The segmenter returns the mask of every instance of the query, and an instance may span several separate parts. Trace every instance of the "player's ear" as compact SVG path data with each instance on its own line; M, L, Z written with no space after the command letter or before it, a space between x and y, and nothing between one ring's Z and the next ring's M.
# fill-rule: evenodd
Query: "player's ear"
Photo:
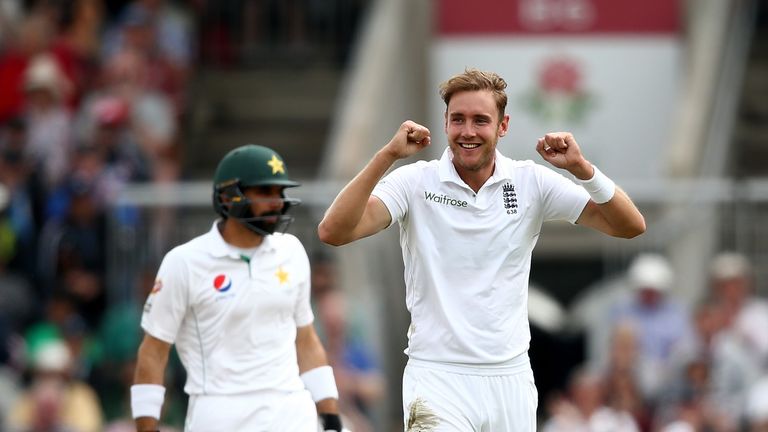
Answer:
M505 114L502 118L499 124L498 132L498 136L501 137L505 136L508 131L510 116Z

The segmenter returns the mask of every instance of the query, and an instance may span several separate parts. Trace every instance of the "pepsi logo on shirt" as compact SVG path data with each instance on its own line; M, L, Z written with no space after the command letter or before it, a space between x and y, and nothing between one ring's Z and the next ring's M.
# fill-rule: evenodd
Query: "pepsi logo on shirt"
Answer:
M227 275L223 274L219 274L214 278L213 283L213 287L219 292L226 292L232 287L232 282L231 278Z

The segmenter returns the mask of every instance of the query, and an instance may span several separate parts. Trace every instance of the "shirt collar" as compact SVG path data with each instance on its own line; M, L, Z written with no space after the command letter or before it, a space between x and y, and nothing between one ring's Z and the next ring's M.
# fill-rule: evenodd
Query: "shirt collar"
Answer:
M466 184L459 176L452 162L453 157L449 147L446 147L439 161L439 178L441 182L452 182L466 187ZM511 166L504 162L508 159L497 150L495 152L495 165L493 174L486 182L488 185L512 179Z
M223 238L218 228L218 224L222 220L217 218L207 236L207 247L211 256L218 258L226 257L226 256L237 259L240 259L240 255L236 252L236 248L228 244ZM272 237L273 235L263 236L263 240L258 250L267 252L276 250Z

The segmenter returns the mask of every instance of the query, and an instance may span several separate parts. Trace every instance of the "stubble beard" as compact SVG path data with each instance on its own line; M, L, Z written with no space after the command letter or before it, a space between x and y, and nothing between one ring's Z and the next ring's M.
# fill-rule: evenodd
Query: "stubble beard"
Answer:
M453 154L454 163L463 170L470 172L477 172L481 171L489 166L493 165L495 157L495 142L483 142L477 150L483 148L483 151L476 162L470 163L462 154L465 150L459 145L455 143L450 147ZM492 148L492 149L489 153L485 153L485 146Z

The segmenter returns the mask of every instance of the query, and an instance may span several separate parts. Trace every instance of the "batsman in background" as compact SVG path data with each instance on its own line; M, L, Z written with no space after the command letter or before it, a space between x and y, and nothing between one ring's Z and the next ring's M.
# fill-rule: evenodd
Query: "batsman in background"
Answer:
M497 151L498 140L508 133L506 82L495 73L468 69L442 84L439 91L446 105L445 124L448 146L439 160L414 162L384 175L395 161L415 154L430 144L432 135L426 127L406 120L390 140L337 196L317 228L321 241L333 245L342 245L370 236L398 222L405 270L406 300L411 317L406 353L409 358L403 377L403 405L406 431L485 431L536 432L537 393L528 355L530 332L527 314L528 283L532 252L544 221L565 220L618 237L631 238L645 232L645 220L628 196L584 157L574 137L567 132L549 133L537 141L537 152L554 167L568 170L577 180L578 185L557 172L532 162L511 160Z
M310 305L310 264L304 248L295 236L282 233L292 219L286 212L299 200L285 198L284 189L300 185L288 178L283 159L270 148L247 145L232 150L220 162L214 175L213 206L221 218L214 222L210 231L168 252L162 261L154 287L145 304L141 324L146 334L139 349L134 384L131 389L132 412L139 432L157 431L164 395L163 378L171 344L175 345L187 373L185 391L190 396L184 431L222 431L317 432L318 412L325 431L342 431L337 405L338 394L332 370L327 361L325 351L312 325L314 317Z

